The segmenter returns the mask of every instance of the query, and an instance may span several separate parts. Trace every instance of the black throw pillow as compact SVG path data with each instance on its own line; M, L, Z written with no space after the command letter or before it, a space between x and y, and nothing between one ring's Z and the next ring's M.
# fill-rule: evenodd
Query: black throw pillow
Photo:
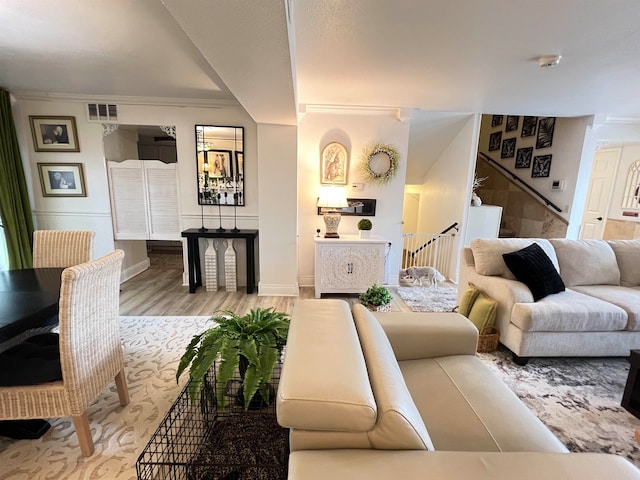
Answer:
M502 255L506 264L517 280L525 284L531 290L534 300L537 301L548 295L565 291L565 286L558 272L549 257L537 243L532 243L531 245L520 250Z
M34 385L62 380L59 345L59 335L54 333L47 333L34 336L0 354L0 386Z

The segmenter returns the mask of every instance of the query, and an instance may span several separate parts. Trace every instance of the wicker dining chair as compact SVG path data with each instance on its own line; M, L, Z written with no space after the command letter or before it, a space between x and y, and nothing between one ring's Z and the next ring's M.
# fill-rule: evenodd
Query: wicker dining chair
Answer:
M95 260L67 268L62 273L59 312L59 339L62 380L34 385L0 387L0 420L18 420L22 419L72 417L78 438L81 451L84 456L89 456L95 451L86 410L98 397L104 389L114 378L121 406L128 405L129 399L124 367L124 356L119 327L119 290L121 266L124 255L123 250L116 250L110 254Z
M52 230L37 230L33 232L33 268L59 267L63 268L90 261L92 257L93 240L95 235L94 231L74 231Z

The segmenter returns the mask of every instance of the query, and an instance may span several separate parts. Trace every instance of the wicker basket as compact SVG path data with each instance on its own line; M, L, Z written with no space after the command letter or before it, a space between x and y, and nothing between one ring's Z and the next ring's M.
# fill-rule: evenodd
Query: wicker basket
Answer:
M391 308L391 302L387 304L378 306L369 305L365 305L365 307L369 310L373 312L389 312Z
M479 335L478 341L477 352L482 353L486 353L494 351L497 349L499 341L499 332L496 328L492 327L486 327L482 329Z

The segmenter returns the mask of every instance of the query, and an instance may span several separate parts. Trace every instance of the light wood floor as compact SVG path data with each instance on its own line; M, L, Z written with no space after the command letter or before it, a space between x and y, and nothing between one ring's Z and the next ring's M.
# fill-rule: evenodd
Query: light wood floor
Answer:
M199 287L195 293L189 293L189 287L182 284L182 268L176 266L176 262L167 261L161 256L159 261L152 257L152 267L122 284L120 288L120 315L129 316L176 316L211 315L218 310L231 310L241 315L257 307L272 307L281 312L291 313L297 299L314 298L313 287L301 287L299 297L281 297L259 296L256 292L248 296L244 287L237 292L226 292L223 287L219 292L207 292L205 287ZM411 311L397 295L394 288L389 288L394 298L391 304L391 311ZM357 295L337 294L335 295L323 295L323 298L342 298L351 304L359 303Z
M297 299L314 298L313 287L300 288L300 297L258 296L256 292L248 296L244 287L237 292L226 292L224 288L217 292L207 292L205 287L199 287L194 294L189 294L187 286L182 286L182 268L171 265L172 262L155 262L152 257L152 267L121 285L120 302L120 315L127 316L208 316L219 310L231 310L241 315L251 309L273 307L279 311L291 313ZM394 288L389 288L394 298L391 307L392 311L411 311L397 295ZM357 295L323 295L323 298L343 298L351 304L359 303Z

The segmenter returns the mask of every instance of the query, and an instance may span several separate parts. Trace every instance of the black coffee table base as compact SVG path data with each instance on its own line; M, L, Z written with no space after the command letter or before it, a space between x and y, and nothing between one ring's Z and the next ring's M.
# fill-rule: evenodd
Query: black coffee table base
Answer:
M36 439L41 437L48 431L51 426L48 421L40 419L32 419L30 420L8 420L0 421L0 435L14 439Z
M621 405L633 415L638 418L640 418L640 377L639 373L640 369L640 350L631 350L629 361L630 361L630 368L627 381L623 395Z

